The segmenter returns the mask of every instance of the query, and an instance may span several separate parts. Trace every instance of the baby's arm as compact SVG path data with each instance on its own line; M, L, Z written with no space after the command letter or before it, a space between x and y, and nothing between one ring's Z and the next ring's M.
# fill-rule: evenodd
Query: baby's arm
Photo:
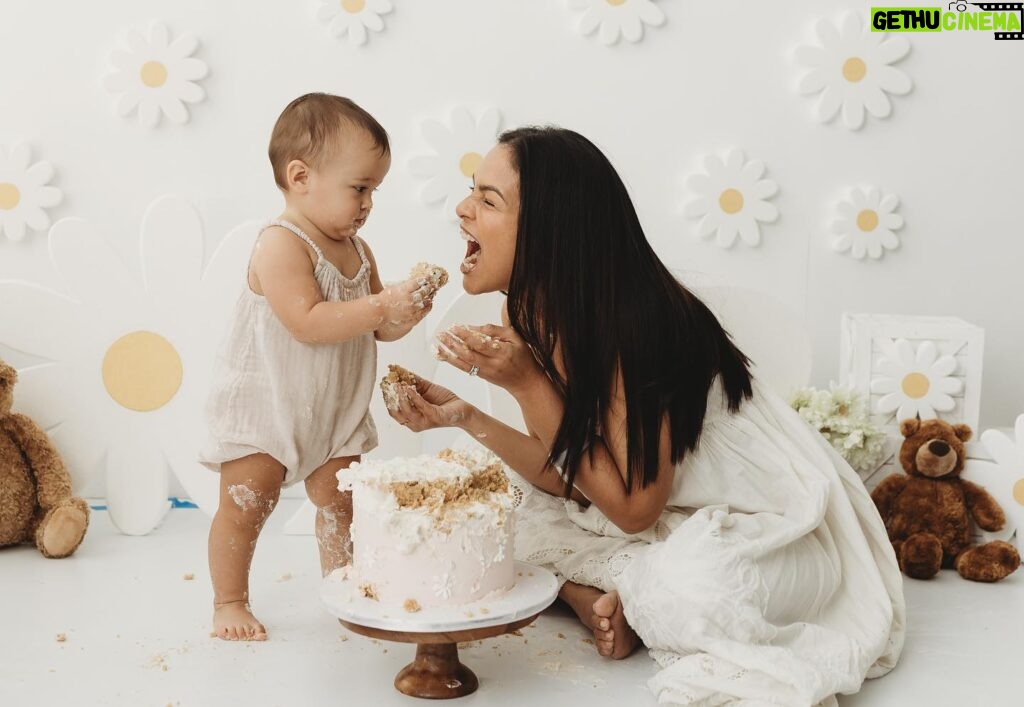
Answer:
M314 275L314 266L306 247L291 234L282 229L270 228L261 235L254 250L252 268L263 294L274 313L296 340L306 343L319 344L338 343L374 331L387 320L402 321L413 318L422 310L415 301L414 292L420 287L413 281L398 284L379 294L347 302L325 301Z
M431 311L432 305L432 299L437 290L428 285L422 285L419 280L412 280L419 288L418 292L421 298L420 302L415 304L423 305L413 313L411 318L400 320L385 319L374 331L376 339L383 342L394 341L403 337ZM365 241L362 241L365 254L370 264L370 285L371 295L379 296L391 287L385 288L381 282L375 258L369 246Z

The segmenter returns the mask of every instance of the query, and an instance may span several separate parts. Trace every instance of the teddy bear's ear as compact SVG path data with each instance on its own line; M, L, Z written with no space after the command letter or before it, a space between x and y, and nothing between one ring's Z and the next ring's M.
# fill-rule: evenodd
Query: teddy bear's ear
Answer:
M0 359L0 384L9 386L13 386L17 380L17 370Z
M920 429L920 418L912 418L903 420L900 424L900 432L905 438L913 435Z
M961 424L953 425L953 430L955 434L961 441L966 442L972 438L973 432L971 428L966 424Z

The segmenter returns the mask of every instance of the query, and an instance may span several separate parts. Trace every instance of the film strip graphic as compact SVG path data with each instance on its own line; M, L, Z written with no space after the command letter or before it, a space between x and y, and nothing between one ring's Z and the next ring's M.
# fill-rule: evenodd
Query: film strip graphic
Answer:
M985 11L1009 11L1021 13L1021 24L1024 28L1024 3L976 3L956 2L951 4L951 10L954 5L958 9L969 4L980 8ZM994 34L994 40L1024 40L1024 31L1011 32L997 31Z

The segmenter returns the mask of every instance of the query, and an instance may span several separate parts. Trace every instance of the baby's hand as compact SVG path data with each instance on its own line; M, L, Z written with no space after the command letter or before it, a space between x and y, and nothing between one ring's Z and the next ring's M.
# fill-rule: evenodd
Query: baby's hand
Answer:
M425 278L411 278L408 280L388 286L377 295L372 296L370 301L381 308L382 321L383 325L397 325L417 321L422 318L425 309L429 308L436 290Z

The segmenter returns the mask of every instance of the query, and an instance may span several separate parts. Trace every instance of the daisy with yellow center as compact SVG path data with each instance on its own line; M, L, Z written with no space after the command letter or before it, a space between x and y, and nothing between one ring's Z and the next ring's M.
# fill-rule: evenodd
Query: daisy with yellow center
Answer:
M52 165L45 161L32 163L30 147L25 143L17 143L8 148L0 144L0 235L12 241L21 241L29 229L39 232L50 228L50 218L46 210L59 204L63 197L61 190L48 184L55 173Z
M776 221L779 210L767 200L775 195L778 189L774 181L762 178L765 171L765 164L758 160L746 161L741 150L733 149L727 155L724 161L714 154L705 158L705 172L692 175L686 183L698 196L685 205L684 214L689 217L699 219L696 230L699 237L709 238L714 236L717 244L725 249L731 247L738 236L746 245L757 246L761 241L760 223Z
M892 417L894 412L896 421L919 416L923 420L937 417L938 412L952 412L956 406L955 397L963 392L963 379L953 375L957 369L957 360L952 354L941 355L935 342L928 340L921 341L917 346L904 338L893 341L882 340L883 357L878 364L878 374L870 381L871 394L883 396L877 400L875 412Z
M858 15L850 12L838 28L824 19L815 26L820 44L800 46L795 53L798 63L811 70L799 80L798 91L806 95L820 94L815 113L820 122L828 122L841 112L843 125L853 131L864 125L866 112L877 118L887 118L891 112L890 95L904 95L912 89L912 82L905 73L891 64L903 58L910 50L910 43L902 36L890 36L885 33L866 31Z
M643 38L645 26L658 27L664 24L666 19L663 11L650 0L569 0L569 7L574 10L581 10L578 27L579 34L586 36L596 33L603 44L613 46L621 37L631 43L639 42Z
M360 46L366 43L370 31L379 32L384 29L384 22L381 16L391 12L393 8L391 0L321 0L317 15L321 21L328 24L328 31L333 37L341 38L346 36L353 45Z
M0 343L40 361L19 371L18 407L47 429L70 469L74 487L82 495L106 498L112 522L125 534L146 534L159 523L168 507L168 470L174 472L190 498L212 515L218 504L218 478L195 461L204 436L203 407L216 350L239 288L258 225L245 224L226 235L204 269L204 238L200 217L189 203L171 196L154 201L144 216L140 235L141 281L123 263L111 244L81 219L62 219L51 228L49 249L54 269L65 285L61 292L23 281L0 281Z
M415 176L427 180L421 192L421 199L428 204L444 201L445 216L456 221L455 206L464 198L473 176L483 157L495 145L501 116L497 109L491 108L484 110L477 119L465 106L458 106L452 111L450 124L446 125L436 120L425 120L422 124L423 133L434 154L415 156L409 163L410 169Z
M147 127L156 127L163 115L176 124L186 123L190 116L186 104L203 101L206 92L195 82L207 76L208 68L204 62L192 56L198 45L198 38L185 33L172 41L167 27L159 22L152 25L148 35L132 29L126 36L126 48L115 50L109 57L115 70L103 79L106 90L117 95L115 109L118 115L126 116L137 109L140 123Z
M1012 438L1002 431L993 429L987 430L981 435L981 443L994 462L971 460L965 468L963 475L965 479L980 484L995 498L1002 508L1006 517L1006 524L1002 530L983 534L986 540L1000 539L1009 541L1016 531L1016 547L1024 552L1024 413L1016 418Z
M831 225L836 237L831 245L836 252L847 252L857 259L863 259L866 255L873 259L880 259L886 251L897 249L900 243L895 231L904 226L904 220L896 211L900 201L894 194L884 194L878 188L852 189L849 198L842 201L836 207L836 218Z

